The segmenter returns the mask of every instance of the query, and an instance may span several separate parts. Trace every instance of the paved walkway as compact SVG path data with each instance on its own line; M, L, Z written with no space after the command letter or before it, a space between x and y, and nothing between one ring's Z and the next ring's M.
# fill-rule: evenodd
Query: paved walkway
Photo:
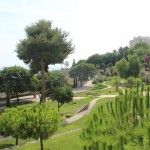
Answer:
M68 124L73 122L77 120L90 113L93 108L98 100L102 99L103 98L111 98L112 97L113 98L117 96L118 95L102 95L98 97L99 98L94 99L91 101L89 106L88 109L79 113L78 113L71 117L66 119L64 123ZM101 104L107 102L105 101L100 103L98 104Z

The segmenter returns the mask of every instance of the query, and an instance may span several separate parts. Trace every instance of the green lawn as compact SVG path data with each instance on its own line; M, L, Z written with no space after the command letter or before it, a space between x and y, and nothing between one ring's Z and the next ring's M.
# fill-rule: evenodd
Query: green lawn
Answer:
M66 103L60 107L60 113L65 115L66 114L71 114L71 116L75 114L77 110L85 104L89 104L90 102L93 98L92 97L88 97L78 100L73 100L73 103L68 103L70 104ZM51 102L48 102L50 106L57 109L57 102L55 101ZM75 101L75 105L74 103Z
M9 139L2 141L0 141L0 149L2 149L16 145L15 144L15 138L9 138ZM28 140L24 139L26 140L22 139L19 139L19 144L24 144L28 142L34 140L32 139L26 139Z
M44 141L44 149L53 150L82 150L82 142L80 138L81 129L80 131L74 132L64 135L60 136L56 138L49 139ZM40 146L39 141L38 143L30 144L26 146L23 146L18 148L14 148L14 150L39 150L40 148Z

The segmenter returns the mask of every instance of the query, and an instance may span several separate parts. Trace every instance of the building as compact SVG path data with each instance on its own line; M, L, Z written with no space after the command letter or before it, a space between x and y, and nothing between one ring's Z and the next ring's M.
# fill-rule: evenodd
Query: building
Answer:
M146 43L149 45L150 45L150 38L148 37L138 36L140 37L134 37L132 41L131 39L129 42L129 46L132 47L136 45L136 44L141 42Z

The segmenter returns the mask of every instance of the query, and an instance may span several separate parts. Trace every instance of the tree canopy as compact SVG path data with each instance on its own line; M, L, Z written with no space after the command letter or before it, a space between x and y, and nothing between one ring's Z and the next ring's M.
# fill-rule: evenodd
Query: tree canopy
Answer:
M94 77L96 74L96 69L94 65L92 64L86 63L82 62L84 63L80 63L72 67L69 73L71 78L72 77L75 78L76 76L81 83L81 87L82 86L82 82L88 80L90 76L91 78Z
M124 59L122 59L116 63L116 67L119 75L121 78L125 78L125 79L131 76L136 78L137 77L139 76L140 68L140 62L137 55L133 54L135 55L129 55L128 57L128 61Z
M53 93L55 89L56 88L61 87L67 85L67 81L66 78L61 72L57 71L52 71L54 72L49 72L46 74L46 78L47 92L48 95L54 94Z
M62 63L65 58L74 51L74 47L72 46L72 42L71 40L67 40L69 34L61 29L52 27L52 21L40 20L39 21L26 27L25 30L26 34L26 38L25 38L18 43L16 48L17 56L27 64L30 64L34 69L35 67L38 71L40 65L41 74L42 86L42 96L41 100L42 102L45 98L45 93L46 89L44 71L45 73L45 68L50 64Z
M40 138L40 140L41 150L43 150L43 140L48 138L50 136L57 130L60 124L60 117L58 113L48 105L46 105L43 103L41 104L34 104L36 105L25 107L27 106L20 106L16 108L6 109L5 112L0 115L0 135L2 135L6 136L10 135L16 138L16 145L18 145L18 138L32 138L36 139Z
M64 87L58 87L54 89L54 91L52 99L57 101L58 103L58 111L60 111L60 107L65 103L71 102L73 97L73 95L72 88L67 86L62 86Z
M7 99L6 106L10 106L10 97L11 95L15 95L19 101L18 97L18 93L22 93L28 91L29 91L31 84L31 76L30 72L26 69L22 67L18 66L14 66L12 67L8 67L4 68L1 72L0 70L0 81L1 85L0 88L1 92L5 92L7 96Z

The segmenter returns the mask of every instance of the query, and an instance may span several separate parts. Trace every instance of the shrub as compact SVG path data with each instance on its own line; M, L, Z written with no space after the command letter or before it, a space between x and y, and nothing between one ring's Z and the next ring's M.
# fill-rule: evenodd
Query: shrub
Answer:
M95 85L92 89L92 90L96 90L106 88L107 86L103 84L99 83Z

